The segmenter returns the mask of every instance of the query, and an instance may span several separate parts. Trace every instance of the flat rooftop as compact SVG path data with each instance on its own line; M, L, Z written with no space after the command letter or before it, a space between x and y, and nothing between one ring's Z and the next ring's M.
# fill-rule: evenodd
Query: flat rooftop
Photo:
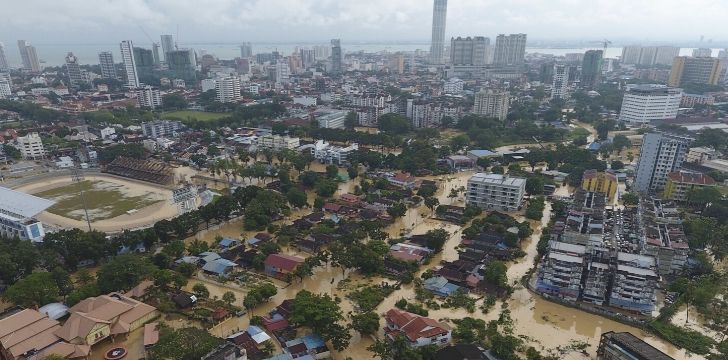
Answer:
M9 215L17 216L23 218L31 218L53 205L55 202L8 188L4 187L0 187L0 212Z
M473 182L487 184L496 184L506 186L511 186L516 187L525 186L526 179L518 177L512 177L505 175L497 174L477 173L472 176L467 182Z

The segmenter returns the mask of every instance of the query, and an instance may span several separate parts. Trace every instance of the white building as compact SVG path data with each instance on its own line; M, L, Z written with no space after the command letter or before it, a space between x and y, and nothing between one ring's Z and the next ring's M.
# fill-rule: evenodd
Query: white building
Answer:
M634 187L638 192L646 193L662 189L665 187L668 174L679 169L685 159L692 139L680 136L670 134L654 133L648 133L643 136L639 159L638 161L634 183Z
M115 64L113 59L113 55L110 51L99 52L99 61L102 77L112 79L117 79Z
M111 127L107 127L100 130L100 135L102 139L106 139L115 134L115 128Z
M155 109L162 105L162 101L161 94L159 90L150 86L146 86L141 88L136 91L138 106L145 108Z
M25 136L17 138L18 147L24 160L34 160L43 158L46 154L41 138L38 133L30 133Z
M201 81L201 88L203 93L208 91L211 90L216 90L217 82L215 79L204 79L202 80Z
M172 85L173 87L178 89L182 89L186 88L186 85L185 80L181 79L173 79L172 81Z
M642 125L649 124L651 121L673 119L677 116L683 94L681 89L668 87L661 85L656 85L648 84L635 86L629 89L624 95L619 120L632 125Z
M296 104L304 106L304 107L315 106L317 105L317 97L313 96L295 96L297 97L293 97L293 103Z
M276 84L288 84L290 81L290 68L288 63L284 61L278 61L275 65L275 80Z
M526 179L517 177L511 177L506 175L496 174L477 173L468 180L467 193L467 200L468 204L476 205L482 209L492 209L504 211L516 211L521 207L525 191Z
M1 77L0 78L0 98L8 97L12 95L12 91L11 84L5 79Z
M130 88L136 88L140 87L140 84L136 67L133 48L133 42L130 40L125 40L120 43L120 48L124 67L127 78L127 86Z
M345 120L348 113L347 111L337 110L333 110L331 111L326 111L316 112L314 115L319 127L322 128L345 128Z
M260 148L269 148L275 150L284 150L282 149L294 150L300 146L300 138L276 135L264 135L257 138L254 144Z
M463 93L464 87L464 81L456 77L449 79L444 83L444 90L445 94L460 95Z
M173 137L177 131L183 128L182 123L178 121L168 120L159 120L151 122L145 122L141 124L142 130L144 135L150 138L156 139L162 137Z
M241 85L239 77L225 77L216 79L215 87L217 94L217 101L224 103L231 102L235 102L239 100L241 96Z
M0 223L0 234L9 238L18 238L24 240L30 240L34 242L41 242L45 233L42 223L33 218L38 214L54 204L54 202L7 188L0 187Z
M551 99L568 99L568 90L569 68L567 65L561 64L554 64L554 73L553 78Z
M324 164L332 164L340 166L344 166L349 164L349 158L353 153L359 149L358 144L353 144L347 147L333 146L323 140L318 140L311 148L312 153L317 160Z
M68 168L73 168L74 166L74 162L72 158L68 156L64 156L59 158L59 160L55 162L56 167L61 169Z
M502 121L505 120L509 109L510 96L508 91L484 89L476 94L475 99L473 113L478 115L496 118Z

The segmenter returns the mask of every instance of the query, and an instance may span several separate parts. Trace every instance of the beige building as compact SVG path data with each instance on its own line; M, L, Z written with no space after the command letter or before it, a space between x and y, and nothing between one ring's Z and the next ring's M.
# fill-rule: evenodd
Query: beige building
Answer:
M46 154L41 138L38 133L30 133L25 136L17 138L18 146L19 149L23 158L27 160L34 160L43 158Z
M40 359L53 354L69 359L86 358L90 352L90 347L86 345L67 343L54 333L61 328L58 321L50 319L47 315L31 308L19 311L0 314L0 359L7 360L21 360Z
M718 58L706 57L697 57L682 56L674 58L668 82L668 86L678 87L689 83L717 85L720 79L723 65Z
M159 315L156 308L125 296L117 293L88 298L69 309L71 314L67 321L54 333L59 337L72 344L87 345L91 346L111 336L127 334L139 328Z
M475 100L473 112L478 115L489 117L496 118L502 121L505 120L508 113L510 100L508 91L496 90L489 89L487 90L483 89L475 95Z

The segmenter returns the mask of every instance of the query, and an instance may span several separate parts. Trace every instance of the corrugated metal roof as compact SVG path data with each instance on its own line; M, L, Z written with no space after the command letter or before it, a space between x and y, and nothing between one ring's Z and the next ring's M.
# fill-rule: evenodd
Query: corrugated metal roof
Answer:
M54 204L55 202L35 196L4 187L0 187L0 208L27 218L31 218Z

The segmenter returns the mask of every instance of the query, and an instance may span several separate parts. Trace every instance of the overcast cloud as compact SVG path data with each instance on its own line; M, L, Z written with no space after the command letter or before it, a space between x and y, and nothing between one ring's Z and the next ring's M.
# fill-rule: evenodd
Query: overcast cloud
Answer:
M36 43L115 43L122 39L147 40L140 27L157 40L160 33L175 33L178 25L182 42L237 42L245 40L257 42L315 41L339 37L349 41L427 41L430 35L432 0L4 0L0 17L0 41L13 42L17 39L26 39ZM728 0L449 0L447 36L478 35L493 36L499 33L524 32L532 39L631 39L661 41L677 41L696 40L702 35L717 42L728 41Z

